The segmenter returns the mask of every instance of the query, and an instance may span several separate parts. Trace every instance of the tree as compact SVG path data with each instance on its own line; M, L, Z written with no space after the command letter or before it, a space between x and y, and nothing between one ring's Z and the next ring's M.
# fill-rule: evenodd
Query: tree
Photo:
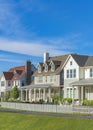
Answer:
M60 100L60 96L55 94L52 96L53 103L58 104L58 103Z
M19 91L16 85L12 90L11 92L11 96L13 99L17 99L19 96Z

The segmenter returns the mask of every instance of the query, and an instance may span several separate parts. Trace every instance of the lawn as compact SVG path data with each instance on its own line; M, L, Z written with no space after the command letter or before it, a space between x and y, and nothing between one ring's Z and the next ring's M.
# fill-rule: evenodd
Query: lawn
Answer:
M55 117L43 116L29 115L13 113L8 113L0 112L0 130L93 130L93 120L91 119L79 119L63 117Z

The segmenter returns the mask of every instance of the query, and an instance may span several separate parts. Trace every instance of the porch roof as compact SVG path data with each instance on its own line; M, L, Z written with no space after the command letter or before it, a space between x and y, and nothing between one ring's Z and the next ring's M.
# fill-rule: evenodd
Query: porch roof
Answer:
M52 84L38 84L34 85L36 84L31 85L33 84L25 86L24 86L19 89L27 89L40 88L48 88L52 87Z
M71 83L72 86L86 86L93 85L93 79L92 78L90 79L84 79Z

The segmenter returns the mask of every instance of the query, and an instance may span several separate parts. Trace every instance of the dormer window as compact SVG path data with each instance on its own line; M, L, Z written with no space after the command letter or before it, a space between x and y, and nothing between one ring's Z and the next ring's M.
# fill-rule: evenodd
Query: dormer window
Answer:
M53 63L51 66L51 71L55 71L55 65Z
M42 69L41 70L41 66L38 66L38 73L41 73Z
M48 65L45 65L45 72L48 72Z

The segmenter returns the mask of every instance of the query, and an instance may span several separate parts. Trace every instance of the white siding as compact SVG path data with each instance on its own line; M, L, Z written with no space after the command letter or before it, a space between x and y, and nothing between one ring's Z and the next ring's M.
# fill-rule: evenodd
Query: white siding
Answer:
M80 79L84 79L85 77L85 69L84 68L80 68L79 73L79 77Z
M90 68L86 68L85 71L85 79L90 78Z
M73 89L71 85L72 82L78 81L80 77L83 76L82 75L79 77L79 72L80 72L80 70L78 65L76 62L73 58L72 56L69 59L66 64L64 68L64 97L67 97L67 89L69 89L69 91L70 91L71 87ZM67 73L67 70L70 70L71 69L73 70L73 69L76 69L76 77L75 78L67 78L67 74L66 73ZM77 96L78 95L78 88L76 87L76 90L75 90L75 97L74 98L76 98L77 99L78 97ZM69 97L71 97L70 95L70 92L69 92ZM70 64L72 62L72 65ZM73 97L73 94L72 94L72 97ZM72 93L73 93L73 92Z
M76 78L74 79L79 79L79 66L78 65L72 57L71 56L64 68L64 79L69 79L66 77L66 73L68 69L76 69ZM70 65L70 62L72 62L72 65Z
M4 75L2 75L0 81L0 94L1 96L1 92L5 92L6 86L6 81ZM4 83L4 86L1 86L1 82L4 81L5 85Z

